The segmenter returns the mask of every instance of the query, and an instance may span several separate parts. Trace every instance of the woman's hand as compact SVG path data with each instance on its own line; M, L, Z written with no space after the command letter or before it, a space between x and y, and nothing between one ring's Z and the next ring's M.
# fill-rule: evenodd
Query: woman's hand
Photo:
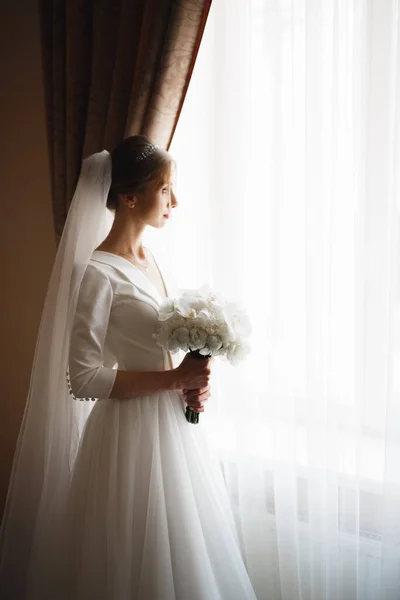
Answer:
M176 385L176 389L195 390L193 391L203 390L209 386L209 381L211 372L210 369L210 359L208 358L200 359L192 357L188 352L180 365L175 369Z
M189 390L185 389L182 390L185 397L186 404L193 410L196 412L204 412L204 405L210 397L211 393L210 386L204 388L194 389Z

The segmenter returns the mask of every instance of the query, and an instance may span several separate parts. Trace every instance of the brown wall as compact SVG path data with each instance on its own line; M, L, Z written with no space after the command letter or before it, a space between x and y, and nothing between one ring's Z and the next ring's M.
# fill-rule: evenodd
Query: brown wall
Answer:
M0 0L0 235L0 319L1 325L0 348L0 440L0 515L2 514L11 468L12 460L29 384L30 372L42 305L55 252L52 224L49 174L45 120L39 25L36 2L32 0Z

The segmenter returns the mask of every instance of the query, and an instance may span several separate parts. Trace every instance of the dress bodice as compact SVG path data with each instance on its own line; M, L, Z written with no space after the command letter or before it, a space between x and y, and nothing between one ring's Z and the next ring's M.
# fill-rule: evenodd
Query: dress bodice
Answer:
M94 251L87 267L81 284L71 336L69 364L72 390L77 397L91 397L104 398L109 397L116 374L116 369L134 371L158 371L173 368L176 364L171 354L158 345L153 336L156 330L159 306L163 299L156 287L143 272L125 258L105 251ZM168 296L172 294L174 285L170 279L167 286L164 275L158 266Z

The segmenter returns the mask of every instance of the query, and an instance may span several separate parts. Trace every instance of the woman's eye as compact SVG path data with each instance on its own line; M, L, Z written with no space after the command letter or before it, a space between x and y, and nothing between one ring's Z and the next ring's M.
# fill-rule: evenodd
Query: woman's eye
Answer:
M163 188L162 191L164 193L168 192L168 188Z

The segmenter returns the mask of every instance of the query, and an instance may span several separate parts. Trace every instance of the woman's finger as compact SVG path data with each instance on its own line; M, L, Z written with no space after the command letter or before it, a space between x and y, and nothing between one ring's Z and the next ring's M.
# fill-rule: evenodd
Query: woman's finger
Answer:
M186 401L191 400L195 401L198 400L207 400L211 395L209 390L204 391L206 392L201 393L197 391L192 391L187 393L186 396Z
M188 404L189 407L193 410L197 412L204 412L204 407L202 405L192 404Z
M185 395L190 394L197 394L199 395L203 393L210 392L211 388L210 385L205 386L200 388L190 389L191 390L186 389L182 390Z

